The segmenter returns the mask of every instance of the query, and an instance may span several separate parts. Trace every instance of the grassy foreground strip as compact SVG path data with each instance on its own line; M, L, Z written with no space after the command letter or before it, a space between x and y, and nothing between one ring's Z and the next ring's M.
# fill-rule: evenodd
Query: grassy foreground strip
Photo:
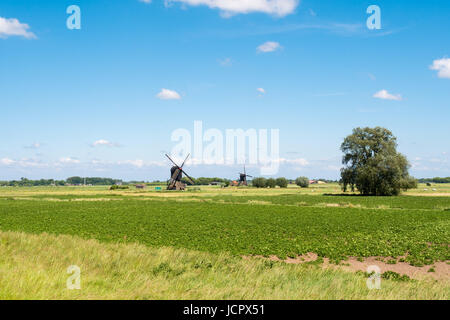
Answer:
M0 299L450 299L450 288L448 283L429 280L415 281L402 281L382 280L380 290L369 290L366 285L366 279L364 275L329 269L323 269L313 264L294 265L258 259L244 259L223 253L217 254L170 248L153 248L138 244L124 244L102 243L95 240L87 240L72 236L43 234L37 235L15 232L0 232ZM68 290L65 285L69 275L65 272L70 265L78 265L81 270L81 290Z

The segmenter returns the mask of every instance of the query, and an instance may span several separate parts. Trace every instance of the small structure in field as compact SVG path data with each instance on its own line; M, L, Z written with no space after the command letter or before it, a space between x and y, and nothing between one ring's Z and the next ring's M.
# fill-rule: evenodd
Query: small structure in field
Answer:
M135 185L136 189L145 189L146 185L144 184L139 184Z
M235 180L230 182L230 186L235 187L239 186L239 182Z
M326 182L319 180L311 180L310 179L309 184L326 184Z

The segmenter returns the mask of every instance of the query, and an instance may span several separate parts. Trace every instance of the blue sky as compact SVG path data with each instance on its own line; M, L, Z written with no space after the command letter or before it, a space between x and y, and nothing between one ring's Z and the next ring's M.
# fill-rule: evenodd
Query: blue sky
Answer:
M172 149L171 133L178 128L193 130L194 120L201 120L205 129L279 129L281 166L278 175L293 178L303 175L310 177L338 178L341 155L339 147L344 137L357 126L385 126L398 137L399 149L412 163L411 173L417 177L450 176L450 68L449 1L394 1L270 0L234 0L120 1L43 1L2 0L0 4L0 106L3 114L0 130L0 179L31 178L65 178L73 175L152 180L167 179L169 164L162 155ZM191 164L187 170L193 176L220 176L233 178L242 166L198 165ZM366 27L367 7L374 4L381 8L382 30L370 30ZM81 30L68 30L66 7L77 4L81 10ZM249 171L258 176L258 166L250 166Z

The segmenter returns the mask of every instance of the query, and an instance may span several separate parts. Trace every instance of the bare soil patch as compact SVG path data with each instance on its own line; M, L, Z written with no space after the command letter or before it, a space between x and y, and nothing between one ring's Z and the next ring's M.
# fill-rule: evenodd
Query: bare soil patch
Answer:
M436 262L430 265L419 267L413 266L405 262L398 262L394 264L386 263L391 258L379 257L368 257L361 260L354 257L351 257L337 265L329 262L331 261L327 258L323 259L322 267L344 270L354 272L358 271L367 272L369 266L379 266L381 273L389 271L395 272L401 275L406 275L413 279L419 280L429 278L436 280L450 281L450 261L440 262ZM277 261L284 262L288 264L299 264L316 261L319 258L317 254L313 253L309 253L293 258L281 259L276 256L262 257L264 256L251 256L254 258L259 258L268 259L272 261ZM252 257L246 256L242 258L248 259ZM433 270L431 273L430 269Z

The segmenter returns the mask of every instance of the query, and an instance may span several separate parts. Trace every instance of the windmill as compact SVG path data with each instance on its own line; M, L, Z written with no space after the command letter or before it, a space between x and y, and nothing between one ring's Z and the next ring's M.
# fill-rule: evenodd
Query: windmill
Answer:
M248 186L247 180L247 176L248 177L252 178L252 176L246 174L245 163L244 165L244 173L239 173L239 181L238 185L241 186Z
M186 185L181 181L184 173L189 180L190 180L193 185L195 183L194 182L192 178L183 170L183 166L190 155L189 153L186 158L183 162L181 166L179 166L168 156L170 155L165 154L166 156L174 165L171 169L171 177L169 181L168 182L167 190L185 190Z

